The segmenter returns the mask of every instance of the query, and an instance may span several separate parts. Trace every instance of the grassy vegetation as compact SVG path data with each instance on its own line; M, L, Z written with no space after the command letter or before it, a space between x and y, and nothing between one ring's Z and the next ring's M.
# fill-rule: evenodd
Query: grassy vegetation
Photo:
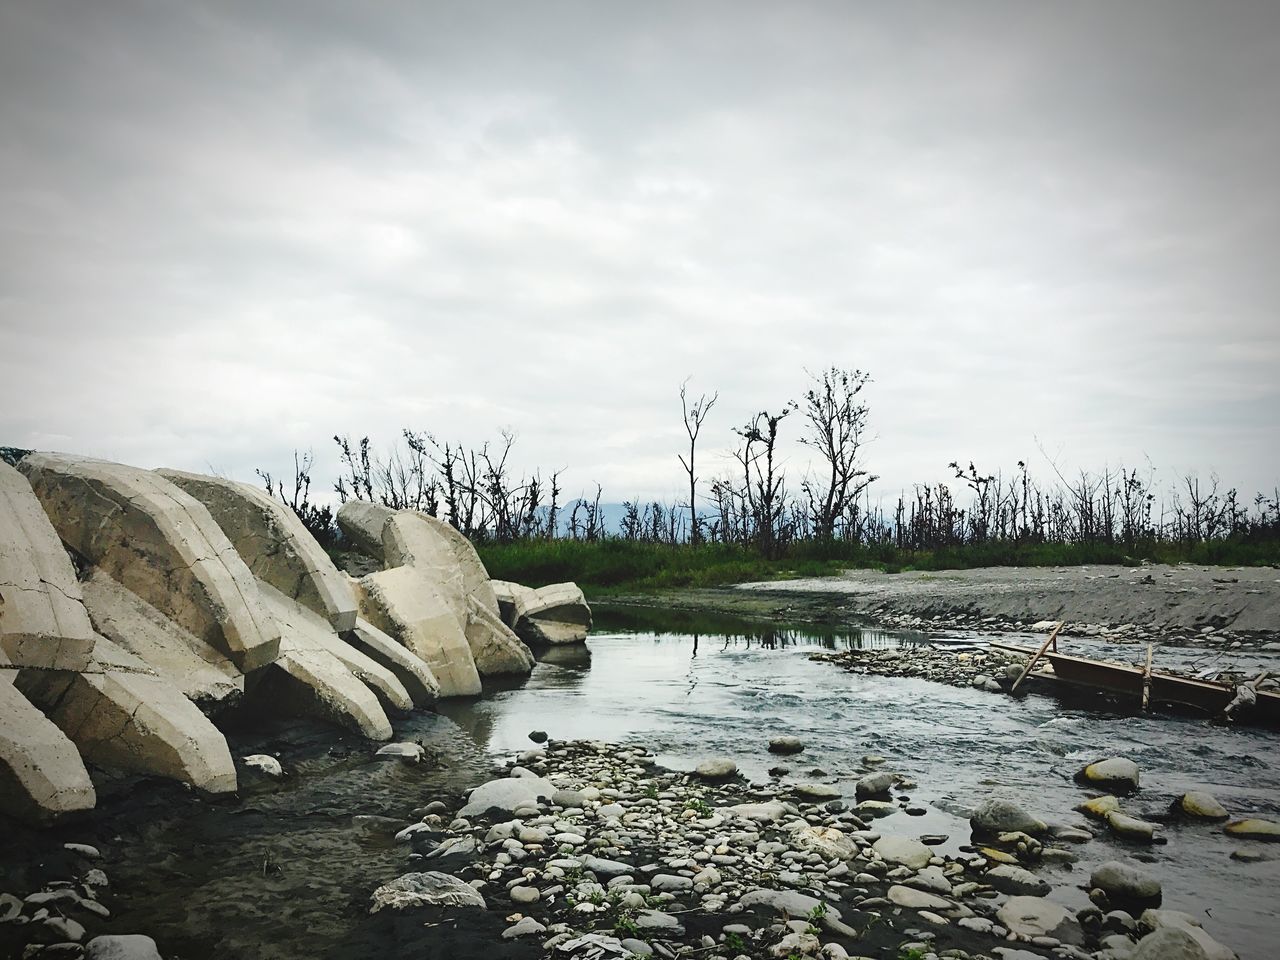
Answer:
M1193 545L1154 541L1129 547L1119 544L1093 543L1041 544L1004 541L918 551L898 549L894 546L808 541L791 544L786 556L768 560L752 547L719 543L671 544L613 539L590 541L561 539L478 545L479 553L492 577L534 585L571 580L595 594L677 587L704 587L751 581L830 575L849 568L880 569L886 571L963 569L1002 565L1014 566L1131 565L1145 560L1164 563L1187 562L1214 565L1280 565L1280 541L1221 540Z

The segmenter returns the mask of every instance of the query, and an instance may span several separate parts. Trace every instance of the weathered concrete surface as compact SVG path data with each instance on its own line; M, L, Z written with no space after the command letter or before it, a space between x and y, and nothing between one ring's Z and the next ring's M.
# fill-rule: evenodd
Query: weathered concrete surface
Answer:
M107 768L176 779L209 792L227 792L236 790L235 768L223 736L177 686L154 673L144 662L100 635L95 646L94 663L83 673L29 669L19 671L15 686L47 715L75 744L83 758Z
M582 592L575 583L558 583L534 589L531 594L519 593L515 594L515 632L522 639L531 644L558 644L584 642L591 625L591 614Z
M112 463L57 454L30 454L19 464L62 540L104 572L206 642L228 654L243 672L272 663L278 651L279 637L274 621L262 606L252 574L205 507L168 480L153 472Z
M384 565L389 569L404 566L411 566L429 577L462 628L466 626L466 594L463 576L449 541L433 528L425 516L415 511L404 510L392 513L385 521L382 529Z
M448 522L426 514L419 514L430 527L447 542L462 576L465 594L494 615L500 614L497 598L488 573L474 547L464 534Z
M535 593L534 589L511 581L491 580L490 585L495 593L501 619L510 627L514 628L522 605L527 605L533 601Z
M464 631L446 600L426 573L409 566L400 566L366 576L357 582L362 613L368 621L403 645L427 663L439 683L441 697L477 695L481 689L479 674Z
M415 706L424 707L434 703L440 694L439 684L427 663L384 632L362 618L357 618L354 628L341 636L343 640L392 672L406 689Z
M11 662L19 665L73 670L88 667L94 645L94 632L82 602L81 591L69 559L39 500L22 474L0 460L0 647Z
M268 608L276 618L281 631L283 652L302 650L328 654L336 659L359 681L373 691L385 710L406 714L413 706L412 699L404 686L392 671L342 640L323 616L284 595L269 585L261 585L260 590Z
M468 619L465 633L479 672L483 676L511 674L526 675L531 672L536 661L532 653L522 640L499 618L498 614L484 606L472 595L467 598L468 610Z
M339 633L354 627L357 610L355 597L345 579L293 510L257 487L225 479L171 470L158 470L160 474L204 504L256 578L269 584L283 594L325 617Z
M45 823L64 815L90 809L95 805L96 795L88 774L76 748L63 732L24 697L13 685L10 670L0 668L0 812L31 822Z
M385 521L396 511L367 501L351 500L341 505L336 515L338 527L354 549L379 561L384 560L382 530Z
M226 655L203 641L101 571L95 569L83 585L85 603L97 631L125 650L142 660L161 676L173 683L206 714L214 716L239 702L244 692L244 677Z
M265 671L261 683L254 687L251 695L268 704L273 711L292 712L337 724L372 740L390 740L394 732L375 694L351 673L341 661L326 651L294 646L286 640L284 650L274 664Z

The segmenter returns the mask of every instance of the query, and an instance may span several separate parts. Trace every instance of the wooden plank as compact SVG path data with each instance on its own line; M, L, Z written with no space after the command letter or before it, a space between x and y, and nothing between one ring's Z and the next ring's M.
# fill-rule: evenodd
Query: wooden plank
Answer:
M1153 648L1153 644L1149 643L1147 649L1145 665L1143 673L1142 708L1144 712L1148 712L1150 701L1151 675L1152 668Z
M1015 692L1050 646L1055 643L1059 632L1064 627L1064 622L1059 621L1036 653L1028 662L1024 670L1010 689L1011 694Z

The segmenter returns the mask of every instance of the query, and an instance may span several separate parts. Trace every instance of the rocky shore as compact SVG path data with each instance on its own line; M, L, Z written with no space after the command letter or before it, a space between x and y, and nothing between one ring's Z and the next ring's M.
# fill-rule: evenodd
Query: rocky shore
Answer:
M1137 845L1159 841L1158 826L1123 812L1122 797L1138 789L1139 771L1130 761L1111 759L1082 769L1083 815L1058 810L1044 820L994 796L971 813L972 836L943 850L949 838L880 827L881 817L913 811L914 782L875 756L864 756L854 796L846 798L814 770L814 782L750 784L729 758L704 760L691 774L663 769L645 745L550 741L508 761L505 776L483 783L462 799L444 796L428 804L395 837L406 849L408 871L372 890L370 913L402 942L422 946L424 956L446 956L431 944L460 943L459 930L492 931L493 950L473 946L467 951L486 956L786 958L991 958L1023 960L1052 957L1100 960L1228 960L1236 955L1186 914L1160 909L1161 883L1134 861L1111 861L1070 882L1087 890L1092 905L1072 911L1053 898L1054 888L1041 865L1070 870L1076 848L1093 840L1099 825ZM1170 815L1197 819L1210 831L1227 815L1205 793L1185 796ZM1246 842L1275 838L1275 825L1246 820L1226 827ZM768 749L782 755L804 751L798 738L779 738Z

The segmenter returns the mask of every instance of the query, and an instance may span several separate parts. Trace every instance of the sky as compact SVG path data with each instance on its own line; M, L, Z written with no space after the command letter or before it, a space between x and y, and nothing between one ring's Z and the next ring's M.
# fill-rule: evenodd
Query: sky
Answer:
M111 0L0 0L0 443L253 479L255 467L286 473L295 449L315 451L317 487L327 487L338 468L334 434L366 435L383 450L407 427L471 445L513 430L517 468L559 469L570 495L603 484L605 500L680 496L680 386L718 395L699 448L704 481L727 470L736 425L802 396L811 373L833 366L870 372L868 464L883 494L947 478L952 459L1007 473L1022 459L1037 473L1151 464L1159 481L1193 471L1251 493L1280 482L1280 109L1280 4L1131 0L1125 3L406 2ZM787 468L798 480L809 460L798 416L783 422Z

